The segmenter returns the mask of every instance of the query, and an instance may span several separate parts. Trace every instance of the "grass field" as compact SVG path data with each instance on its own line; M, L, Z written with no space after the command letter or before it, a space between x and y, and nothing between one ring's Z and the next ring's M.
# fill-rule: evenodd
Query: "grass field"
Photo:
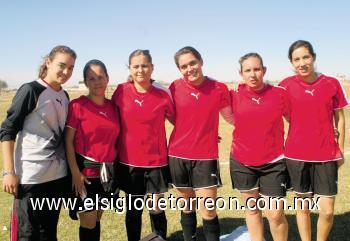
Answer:
M334 226L330 235L329 240L350 240L350 230L348 227L350 223L350 206L349 202L350 184L350 172L349 155L346 153L346 161L339 173L339 193L336 199L335 215ZM220 127L219 131L222 138L220 145L220 158L221 174L224 186L219 189L219 196L226 197L239 197L239 193L231 189L231 183L229 175L228 162L232 128L220 118ZM126 240L126 233L124 223L124 215L115 213L111 211L105 211L101 224L102 228L101 233L101 241L111 240L120 241ZM78 234L79 222L70 220L67 210L62 210L58 228L58 239L61 241L67 241L78 240ZM9 224L12 200L11 196L0 191L0 241L9 240ZM237 227L245 224L243 211L237 210L224 210L218 212L220 220L222 234L228 233ZM181 230L179 220L181 212L169 210L166 212L168 220L168 240L173 241L182 240ZM0 122L4 119L14 93L7 93L3 92L0 96ZM289 240L299 240L294 213L293 211L286 211L289 224ZM144 212L143 219L142 237L151 232L150 227L149 218L146 212ZM272 240L266 220L265 221L265 234L266 240ZM202 233L202 223L200 217L198 217L198 223L200 240L204 240ZM317 213L312 213L313 231L316 229ZM349 140L347 136L345 151L350 153ZM72 92L70 94L71 98L75 98L83 93ZM347 108L345 112L348 124L350 120L350 113ZM2 154L0 150L0 170L2 170ZM350 86L346 86L347 95L350 96ZM288 199L291 204L292 193L288 193ZM168 132L172 131L170 125L166 125ZM0 183L2 186L2 177L0 177ZM174 194L173 189L169 192ZM349 130L347 130L347 135L349 134ZM312 236L315 237L315 231Z

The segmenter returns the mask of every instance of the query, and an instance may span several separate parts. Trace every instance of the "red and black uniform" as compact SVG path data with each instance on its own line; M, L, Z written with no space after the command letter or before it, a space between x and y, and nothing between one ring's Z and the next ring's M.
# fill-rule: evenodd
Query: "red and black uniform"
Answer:
M258 189L261 194L268 196L285 196L286 189L287 175L284 157L284 133L283 116L288 116L289 104L286 91L283 87L277 87L266 84L262 90L257 91L251 90L246 84L241 84L236 91L231 91L232 108L234 121L233 142L232 141L230 167L232 182L237 189L241 191L248 191L254 189Z
M120 129L118 114L115 107L110 100L105 99L104 103L101 105L96 104L86 96L82 96L77 99L73 100L69 105L68 117L67 118L66 127L71 128L75 130L74 142L74 146L76 154L77 163L81 170L82 174L89 178L91 185L86 185L87 196L95 200L95 195L105 196L110 198L110 194L105 193L100 181L100 166L104 163L113 163L116 159L118 151L117 140L119 135ZM79 211L87 211L83 209Z
M286 88L289 98L291 106L289 131L285 146L285 155L288 160L287 163L290 174L293 187L296 192L304 193L311 192L322 195L335 195L337 192L337 166L335 161L344 158L336 141L334 133L334 110L343 108L348 104L343 90L340 83L337 79L320 74L316 80L310 84L305 82L297 75L286 78L279 85ZM302 171L297 171L295 165L303 165ZM321 180L325 176L331 177L329 181L325 182ZM304 183L305 179L312 180L310 183ZM317 176L322 178L316 181ZM322 187L317 185L323 183Z
M120 188L133 198L137 195L154 194L165 193L168 189L168 185L170 177L167 156L167 143L165 127L165 120L168 119L173 122L175 112L171 97L167 90L153 82L149 89L145 93L141 93L136 90L133 82L129 81L119 85L113 95L112 100L119 110L121 123L119 163L117 175ZM128 237L129 241L140 240L142 210L137 210L133 208L127 210L126 217L126 224ZM165 212L157 214L151 214L152 229L166 239L166 221ZM131 205L136 203L133 200Z
M229 91L226 85L206 77L199 86L193 86L184 78L176 80L169 87L174 101L176 112L176 118L174 128L170 138L169 147L169 162L173 185L179 188L185 187L202 188L219 185L220 181L217 159L218 157L218 135L219 113L222 109L230 105Z

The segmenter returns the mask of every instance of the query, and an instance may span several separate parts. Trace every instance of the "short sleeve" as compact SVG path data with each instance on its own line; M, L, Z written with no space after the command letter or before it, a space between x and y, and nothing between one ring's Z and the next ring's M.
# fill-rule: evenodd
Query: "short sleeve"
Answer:
M221 90L220 97L220 102L219 106L220 105L219 109L221 109L231 105L231 102L230 93L227 86L224 84L222 84L220 90Z
M166 118L172 123L176 122L175 121L175 111L174 104L170 95L169 94L171 93L167 94L166 99Z
M348 105L348 103L345 92L339 81L336 79L334 79L335 93L335 94L332 99L333 101L333 108L335 109L339 109L343 108Z
M78 128L79 122L80 105L78 102L74 101L69 103L68 114L66 123L66 127L69 127L76 130Z

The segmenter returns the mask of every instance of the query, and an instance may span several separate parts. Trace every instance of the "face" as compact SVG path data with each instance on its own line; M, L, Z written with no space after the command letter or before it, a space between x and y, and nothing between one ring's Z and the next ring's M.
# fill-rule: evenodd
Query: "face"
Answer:
M202 69L203 63L202 61L197 59L192 53L185 53L187 54L180 55L178 59L178 67L182 75L189 81L194 84L200 83L203 79L203 74Z
M149 62L147 57L143 55L133 56L130 62L129 70L132 80L140 84L145 83L150 83L151 77L153 70L153 66L154 65Z
M292 52L292 58L291 62L295 70L296 74L297 74L303 78L309 77L313 75L315 71L314 68L314 64L315 60L313 56L312 56L307 48L303 47L299 47Z
M53 60L48 59L46 60L47 74L45 78L45 81L54 86L58 86L59 87L66 82L71 77L73 70L75 62L75 59L71 57L71 55L64 53L56 53Z
M101 66L97 65L91 65L87 72L85 83L87 87L89 90L89 94L95 96L103 96L105 95L105 91L107 87L109 81L108 77Z
M262 66L262 65L259 59L255 57L249 57L249 58L243 61L240 74L244 81L246 85L255 90L259 90L264 87L263 78L266 72L266 68Z

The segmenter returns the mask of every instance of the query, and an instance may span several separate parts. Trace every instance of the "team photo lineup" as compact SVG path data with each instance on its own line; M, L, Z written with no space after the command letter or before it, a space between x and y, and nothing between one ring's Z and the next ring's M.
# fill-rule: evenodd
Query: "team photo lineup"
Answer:
M290 63L294 73L275 84L265 81L264 76L270 66L264 66L263 56L255 52L249 52L237 59L241 81L238 85L226 84L202 72L205 60L195 46L182 47L173 55L179 77L166 86L152 78L154 67L150 50L136 49L127 58L129 77L118 85L109 99L107 95L110 78L103 59L92 59L87 62L81 74L88 93L73 99L62 86L72 75L79 53L64 45L56 46L44 57L36 80L22 84L14 96L2 122L0 132L3 166L2 191L13 196L9 234L5 238L12 241L58 241L59 220L65 214L80 224L74 231L74 240L87 241L103 240L104 212L122 212L124 220L118 220L118 225L125 227L127 241L170 240L168 211L170 200L179 217L175 221L181 226L181 240L190 241L202 240L211 241L224 240L219 210L228 208L228 203L218 193L222 185L231 185L230 190L237 190L242 204L235 207L244 210L244 218L250 241L265 241L266 221L272 241L287 241L291 225L285 215L287 194L295 198L293 209L298 241L328 240L333 227L336 197L338 193L338 173L345 160L345 109L349 102L339 79L316 71L317 50L306 40L292 40L285 61ZM224 147L230 150L228 166L220 166L218 145L223 140L219 133L220 118L231 127L232 143ZM64 213L62 203L53 208L49 201L74 200L74 204ZM151 234L143 235L142 231L145 227L142 216L147 211ZM231 183L222 182L220 172L229 171ZM38 209L32 203L47 200ZM316 213L317 225L312 227L312 217ZM202 224L201 238L198 235L198 223ZM268 208L260 208L261 203L268 204ZM169 134L167 124L173 129Z

